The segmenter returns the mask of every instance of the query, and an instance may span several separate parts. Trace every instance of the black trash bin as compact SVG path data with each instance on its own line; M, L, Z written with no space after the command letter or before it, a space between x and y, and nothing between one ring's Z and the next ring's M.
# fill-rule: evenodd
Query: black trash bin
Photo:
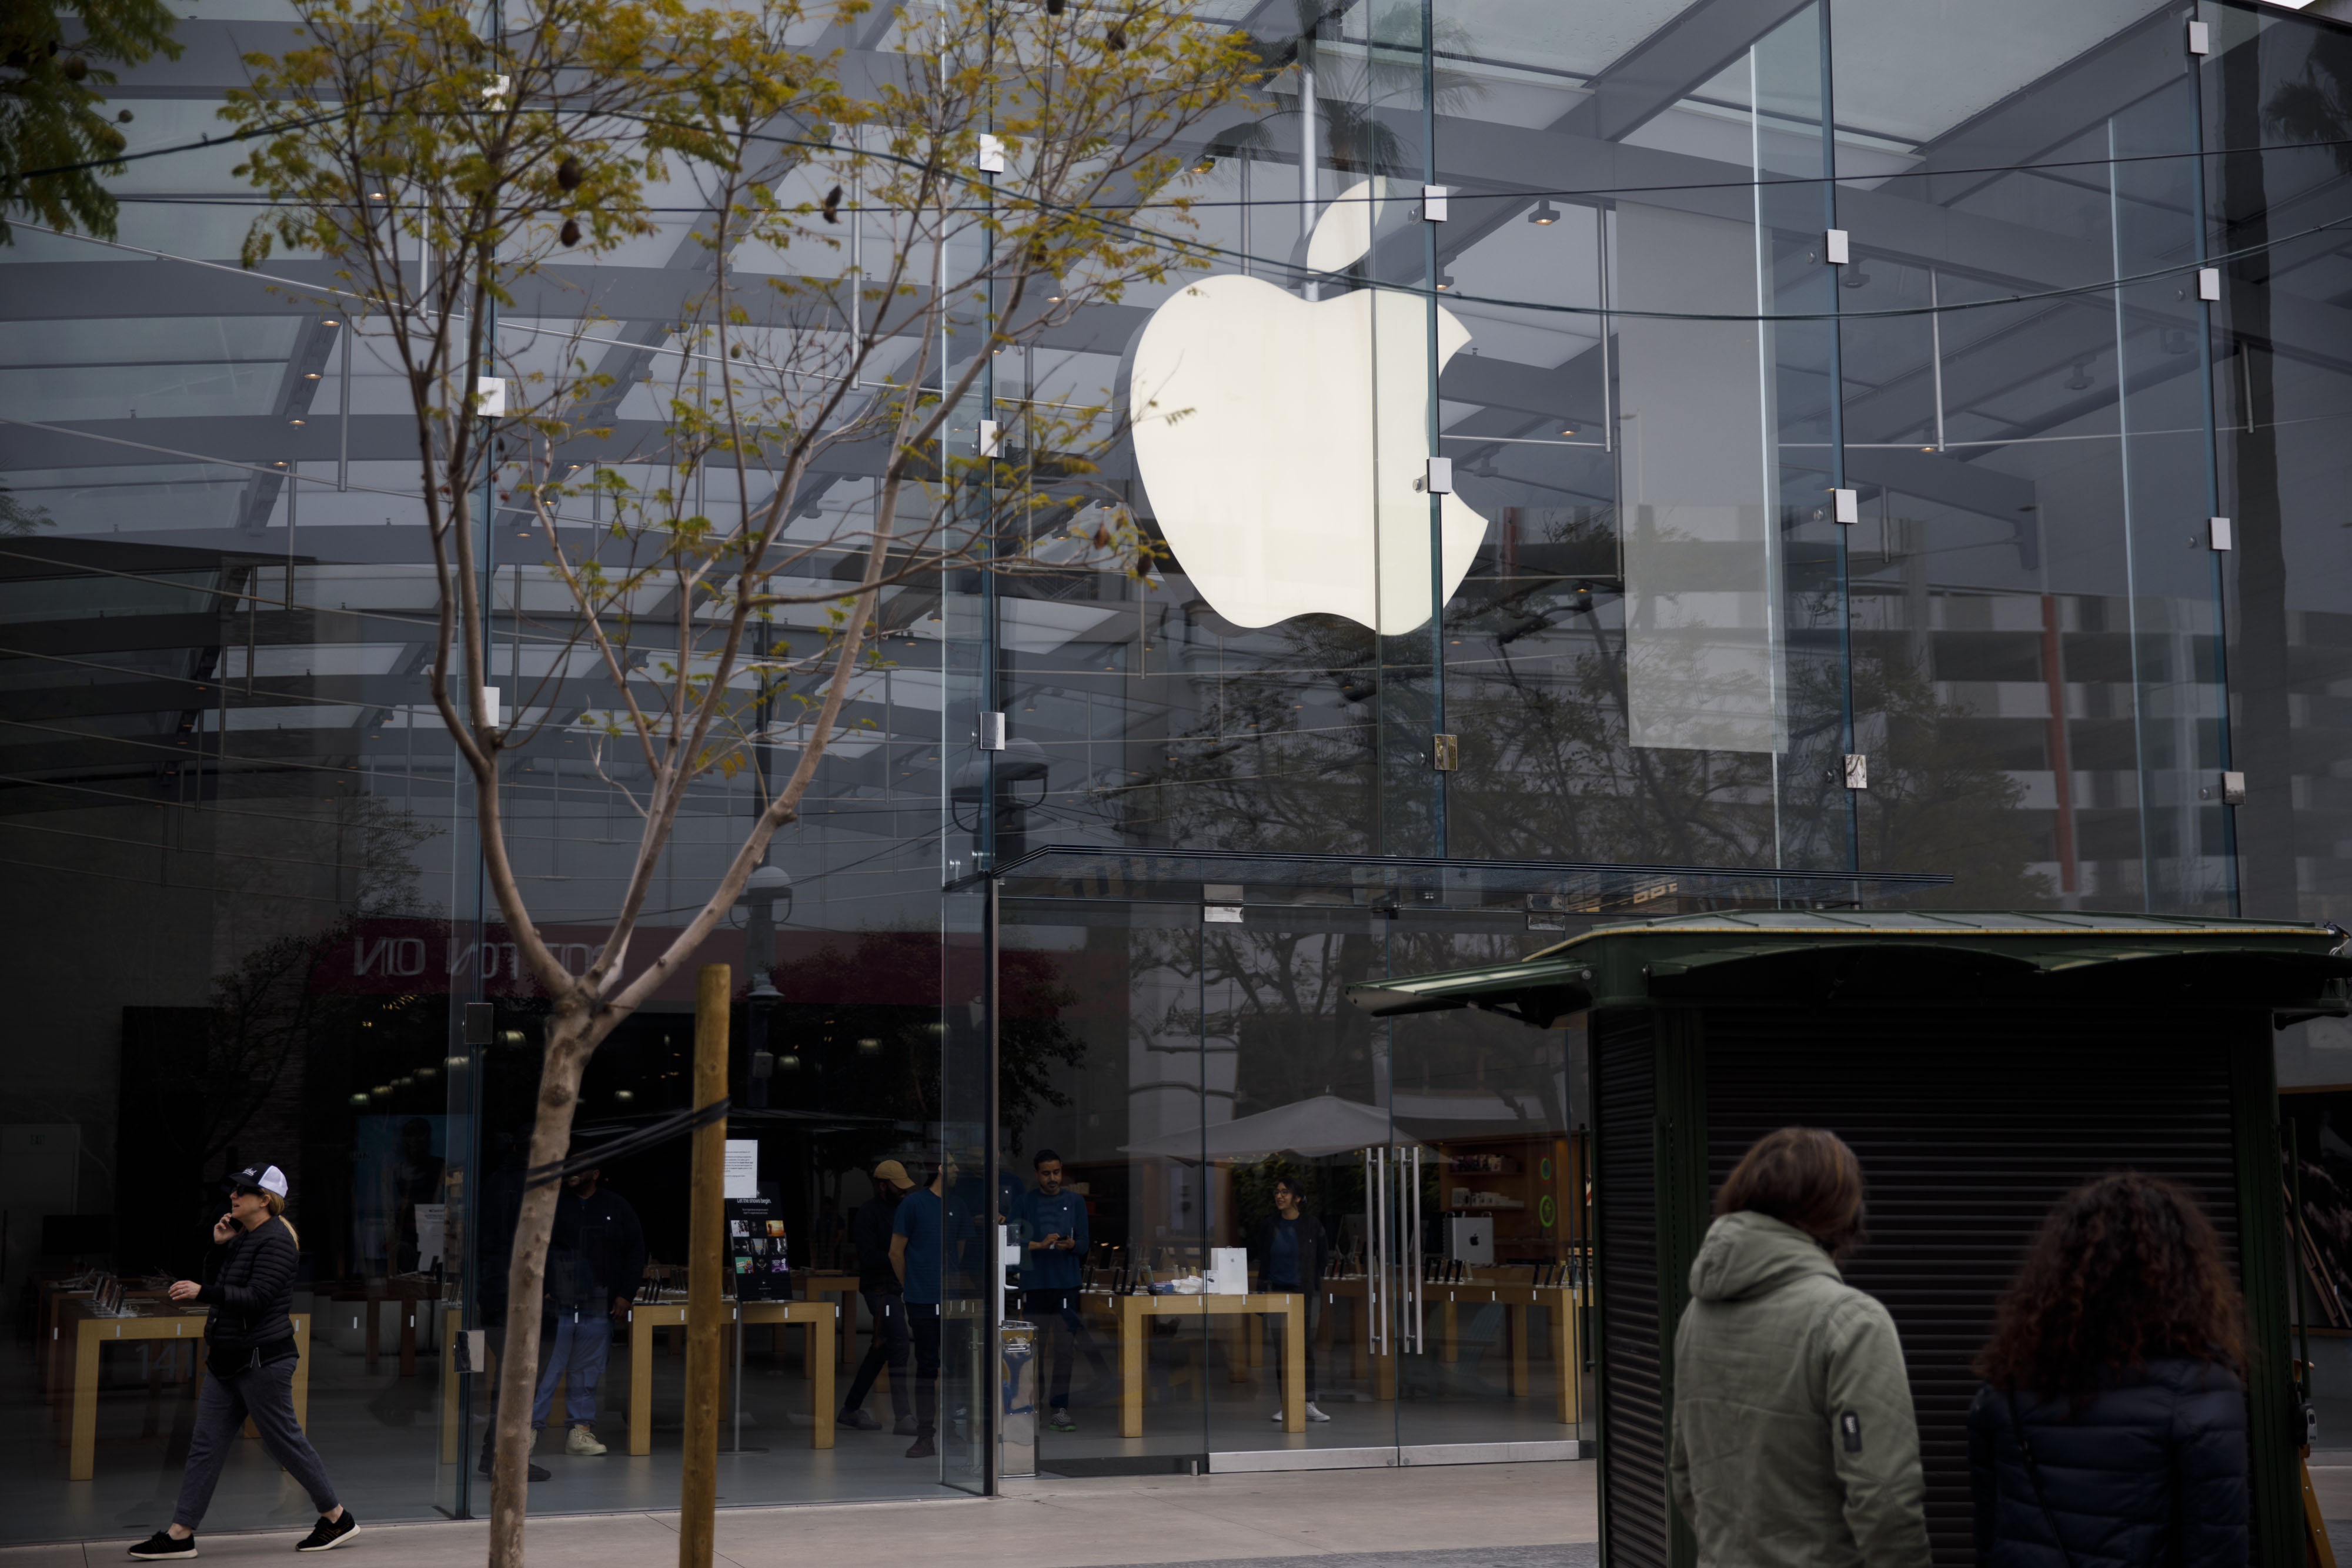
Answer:
M1664 1464L1674 1333L1714 1190L1754 1138L1785 1124L1830 1127L1854 1147L1870 1179L1870 1244L1844 1268L1849 1281L1886 1302L1902 1333L1920 1424L1931 1536L1938 1563L1973 1561L1965 1419L1997 1298L2051 1202L2076 1183L2126 1166L2180 1180L2200 1197L2238 1266L2249 1310L2255 1563L2294 1568L2305 1559L2289 1334L2288 1246L2272 1051L2277 1023L2347 1009L2339 936L2326 927L2249 921L2062 913L1746 912L1601 925L1517 963L1364 984L1350 998L1378 1017L1475 1006L1549 1028L1583 1013L1589 1030L1598 1291L1593 1347L1599 1406L1602 1561L1612 1568L1691 1563L1694 1542L1668 1500Z

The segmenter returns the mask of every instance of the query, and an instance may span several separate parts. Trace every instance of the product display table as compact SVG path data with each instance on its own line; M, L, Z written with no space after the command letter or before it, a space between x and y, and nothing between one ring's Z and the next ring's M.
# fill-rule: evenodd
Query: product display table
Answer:
M814 1368L812 1448L829 1449L835 1446L835 1337L838 1306L831 1301L722 1302L722 1326L792 1323L806 1324L813 1338L809 1360ZM680 1301L635 1304L628 1310L631 1354L628 1453L640 1456L651 1452L652 1337L656 1328L681 1326L687 1322L687 1303ZM722 1410L731 1381L722 1378Z
M1278 1314L1285 1318L1283 1430L1300 1433L1305 1427L1304 1298L1294 1292L1236 1295L1130 1295L1108 1297L1118 1312L1119 1367L1121 1380L1120 1434L1125 1438L1143 1436L1144 1354L1148 1332L1146 1317L1208 1317L1233 1314Z
M810 1271L796 1276L803 1296L812 1301L826 1296L837 1296L840 1307L840 1332L836 1336L836 1364L846 1365L849 1349L856 1338L859 1284L856 1274L835 1271ZM803 1354L803 1376L813 1375L814 1358L813 1353Z
M1529 1308L1546 1308L1556 1371L1555 1405L1559 1422L1574 1425L1580 1417L1580 1323L1583 1308L1579 1292L1573 1288L1475 1279L1452 1284L1423 1282L1420 1288L1429 1349L1443 1362L1453 1363L1458 1354L1456 1328L1460 1308L1498 1303L1506 1309L1509 1343L1509 1393L1517 1398L1528 1394ZM1386 1402L1396 1397L1395 1356L1370 1349L1366 1281L1360 1275L1326 1280L1321 1286L1336 1306L1345 1301L1356 1322L1351 1335L1353 1369L1358 1380L1370 1382L1374 1398Z
M60 1304L60 1328L70 1331L75 1345L71 1393L72 1403L68 1479L89 1480L94 1475L98 1384L103 1347L111 1343L144 1341L202 1340L206 1310L141 1312L134 1315L103 1317L90 1313L85 1302L69 1300ZM307 1424L311 1314L291 1313L299 1358L291 1383L292 1402L298 1423ZM198 1348L198 1378L202 1376L202 1348Z

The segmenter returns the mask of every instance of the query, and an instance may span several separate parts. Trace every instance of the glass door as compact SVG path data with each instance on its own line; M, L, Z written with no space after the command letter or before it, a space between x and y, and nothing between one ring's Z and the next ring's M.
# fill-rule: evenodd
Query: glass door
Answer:
M1204 900L1201 938L1204 1048L1214 1081L1230 1091L1202 1134L1213 1248L1240 1269L1212 1317L1206 1414L1213 1470L1393 1463L1396 1304L1402 1279L1391 1229L1401 1208L1391 1193L1392 1127L1386 1102L1385 1029L1346 1000L1345 988L1380 971L1387 919L1352 900L1305 901L1298 887L1212 886L1228 904Z
M1398 1135L1387 1156L1394 1259L1396 1427L1401 1463L1578 1458L1588 1416L1584 1396L1584 1150L1570 1057L1580 1056L1581 1027L1539 1030L1494 1016L1455 1014L1395 1020L1391 1106Z

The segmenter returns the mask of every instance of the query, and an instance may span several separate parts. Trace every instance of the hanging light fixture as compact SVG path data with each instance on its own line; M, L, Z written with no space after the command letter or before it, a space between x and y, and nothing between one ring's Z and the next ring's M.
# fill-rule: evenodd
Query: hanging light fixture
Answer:
M1536 208L1529 214L1528 221L1531 224L1539 226L1547 226L1557 223L1562 214L1550 202L1548 197L1540 201Z

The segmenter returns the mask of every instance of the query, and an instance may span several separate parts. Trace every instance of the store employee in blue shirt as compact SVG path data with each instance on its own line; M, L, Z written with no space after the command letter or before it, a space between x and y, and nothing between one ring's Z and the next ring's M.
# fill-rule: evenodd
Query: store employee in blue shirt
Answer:
M1068 1410L1073 1345L1083 1346L1097 1380L1109 1377L1108 1362L1084 1325L1080 1292L1083 1265L1090 1241L1085 1197L1064 1187L1064 1166L1057 1153L1041 1149L1033 1159L1038 1187L1025 1196L1026 1258L1022 1273L1024 1315L1042 1328L1051 1343L1052 1373L1047 1428L1060 1433L1076 1430Z
M943 1193L955 1181L957 1166L944 1160L927 1187L908 1193L898 1204L892 1221L890 1263L902 1286L915 1364L915 1413L918 1434L905 1455L912 1459L934 1456L941 1343L940 1312L945 1222Z

